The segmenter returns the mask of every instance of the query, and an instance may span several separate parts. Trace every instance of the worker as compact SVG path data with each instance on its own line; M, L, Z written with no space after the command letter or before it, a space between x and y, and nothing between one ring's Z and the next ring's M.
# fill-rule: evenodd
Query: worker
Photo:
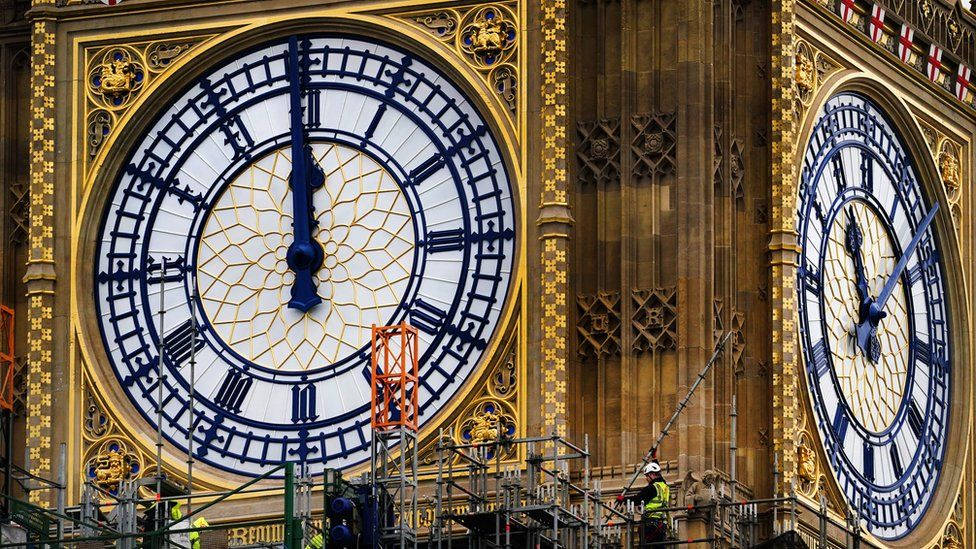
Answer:
M661 465L655 460L648 463L643 467L642 471L648 484L633 496L626 496L623 492L617 497L618 502L631 501L639 504L643 504L641 536L643 544L653 543L666 541L670 528L670 514L664 508L668 507L670 500L670 490L661 473Z
M318 533L310 539L309 543L305 545L305 549L322 549L324 540L322 533Z
M180 549L184 548L195 549L200 549L201 545L200 533L199 530L209 526L208 521L202 516L198 516L192 523L192 529L188 532L179 532L170 535L171 549ZM191 528L189 521L185 519L181 508L181 504L177 501L170 507L170 519L175 523L172 527L173 530L187 530Z

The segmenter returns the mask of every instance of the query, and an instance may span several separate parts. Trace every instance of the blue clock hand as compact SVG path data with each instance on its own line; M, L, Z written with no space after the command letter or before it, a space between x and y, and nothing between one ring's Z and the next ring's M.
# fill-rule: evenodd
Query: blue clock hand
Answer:
M321 266L324 256L322 246L311 236L312 229L317 225L311 201L311 195L314 189L322 185L324 176L312 157L311 148L305 141L304 120L302 104L297 36L289 40L289 79L291 126L291 147L292 169L289 185L292 193L293 215L293 241L287 251L287 262L295 277L288 306L306 312L323 301L317 293L315 274Z
M864 273L864 267L861 249L863 241L863 235L850 209L847 210L848 223L845 233L845 247L848 253L854 259L856 281L859 303L858 312L859 310L858 326L865 322L872 300L870 294L866 277ZM869 330L866 337L858 339L858 345L866 356L870 358L873 362L880 353L880 345L875 332Z
M868 284L864 272L863 259L861 251L861 247L863 242L863 235L850 210L847 211L848 223L845 233L845 248L854 261L855 267L856 284L858 293L858 298L862 303L869 298L869 293Z
M894 290L896 284L914 251L933 219L940 205L936 202L921 223L911 241L902 254L878 297L869 304L866 317L858 325L856 331L859 346L863 349L869 340L871 334L876 328L881 319L885 317L884 307L888 299Z

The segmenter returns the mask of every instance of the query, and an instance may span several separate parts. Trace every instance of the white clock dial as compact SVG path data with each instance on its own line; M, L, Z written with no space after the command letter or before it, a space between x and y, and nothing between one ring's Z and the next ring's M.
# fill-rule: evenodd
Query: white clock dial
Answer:
M292 239L292 212L288 178L292 168L287 148L274 151L250 165L218 197L203 230L197 253L198 290L204 311L218 336L249 362L276 370L300 371L326 366L362 348L370 339L371 325L383 325L392 317L411 281L416 238L409 205L397 182L374 159L351 147L334 143L314 143L312 147L314 157L325 173L325 186L314 194L313 202L319 224L315 236L324 248L323 266L316 274L323 304L306 312L280 306L288 301L294 278L285 258Z
M172 445L186 449L191 415L195 453L202 462L236 473L256 475L283 459L306 464L313 473L363 462L369 456L370 326L409 322L420 330L420 423L425 424L453 398L482 361L510 299L516 240L516 216L512 182L488 123L458 86L423 60L402 49L357 35L284 37L229 59L207 72L164 109L130 153L105 206L95 268L95 296L105 348L120 383L150 429L154 428L159 363L163 369L162 432ZM188 411L191 360L195 362L195 407Z
M937 236L931 222L938 209L927 198L915 172L914 163L894 126L873 101L858 93L841 93L829 100L821 111L805 153L798 199L797 226L801 247L797 284L801 340L817 428L837 481L849 504L872 534L889 541L909 535L923 519L939 485L949 428L951 357L947 300Z

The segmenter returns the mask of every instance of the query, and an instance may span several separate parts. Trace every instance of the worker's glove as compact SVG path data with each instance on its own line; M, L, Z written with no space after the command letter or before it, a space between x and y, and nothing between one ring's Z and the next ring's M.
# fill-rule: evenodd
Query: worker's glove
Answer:
M623 502L625 498L623 492L616 497L616 501L619 503Z

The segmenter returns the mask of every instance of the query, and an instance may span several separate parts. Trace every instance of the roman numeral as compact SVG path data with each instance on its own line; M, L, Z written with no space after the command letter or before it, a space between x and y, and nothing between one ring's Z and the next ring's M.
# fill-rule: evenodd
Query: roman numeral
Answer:
M831 164L833 168L833 173L834 179L837 184L839 192L847 188L848 184L846 178L846 173L844 169L843 159L842 159L840 151L831 158Z
M214 110L214 114L223 121L218 127L225 137L224 143L231 146L234 150L235 159L244 156L254 143L253 139L239 115L229 115L220 98L229 93L228 89L215 90L209 80L205 79L200 82L207 96L206 101Z
M163 282L182 282L188 270L186 263L183 257L170 258L164 257L166 264L165 274L163 271L163 260L157 260L150 256L147 261L146 268L146 282L150 284L157 284Z
M830 363L827 352L825 340L822 339L815 344L811 350L811 359L814 366L817 378L820 378L827 374L830 369Z
M901 460L896 442L892 441L889 447L889 452L894 470L896 479L900 479L904 472L903 466Z
M414 305L410 314L411 318L411 324L428 334L433 335L439 332L447 316L446 312L418 298L414 301Z
M819 273L814 267L808 267L805 263L799 268L798 273L801 277L804 290L809 292L818 297L821 295L822 289L822 284Z
M874 446L867 442L864 442L863 449L863 473L868 480L873 482L875 479L874 454Z
M846 437L846 433L849 423L849 419L842 404L838 404L833 418L832 429L839 446L843 446L843 442Z
M463 250L465 246L465 235L463 229L450 229L452 230L431 231L423 243L428 253L438 253L448 251L456 251Z
M929 343L922 341L916 337L914 340L912 347L914 349L916 360L926 365L931 365L931 348Z
M914 400L909 400L908 406L907 417L908 423L912 431L915 435L916 439L921 440L923 424L923 418Z
M152 174L156 168L156 164L152 162L148 162L146 170L141 170L132 164L128 165L125 169L126 174L132 176L134 181L138 181L136 188L141 191L146 184L147 184L163 192L167 192L175 196L180 204L190 204L194 210L200 210L203 204L203 199L202 195L192 192L188 185L180 189L178 179L173 179L172 183Z
M238 414L241 410L241 406L253 382L252 378L243 374L236 369L230 371L224 379L216 396L215 403L227 410Z
M306 108L308 121L307 124L311 127L321 127L321 89L313 89L306 92ZM385 107L385 104L381 106Z
M379 123L386 111L387 107L386 103L381 103L378 107L374 116L366 130L365 137L368 139L372 138L377 128Z
M443 155L440 153L436 153L410 172L408 177L407 184L415 186L419 185L428 178L444 166L445 162Z
M169 356L174 363L180 366L190 357L192 353L197 351L204 346L204 341L199 336L196 325L192 319L188 319L173 330L168 333L164 338L164 350Z
M473 145L475 141L485 135L487 131L486 126L480 126L469 134L465 135L461 134L458 138L456 144L450 147L442 153L436 153L422 163L410 172L406 184L416 186L420 184L435 173L445 165L447 160L462 150L466 150L470 153L473 153ZM464 163L469 164L475 160L475 158L469 158Z
M292 386L292 421L298 423L303 423L317 419L316 408L316 388L314 384L309 384L302 387L296 385Z
M861 150L861 174L862 186L870 192L873 192L873 182L874 164L872 156L866 150Z

